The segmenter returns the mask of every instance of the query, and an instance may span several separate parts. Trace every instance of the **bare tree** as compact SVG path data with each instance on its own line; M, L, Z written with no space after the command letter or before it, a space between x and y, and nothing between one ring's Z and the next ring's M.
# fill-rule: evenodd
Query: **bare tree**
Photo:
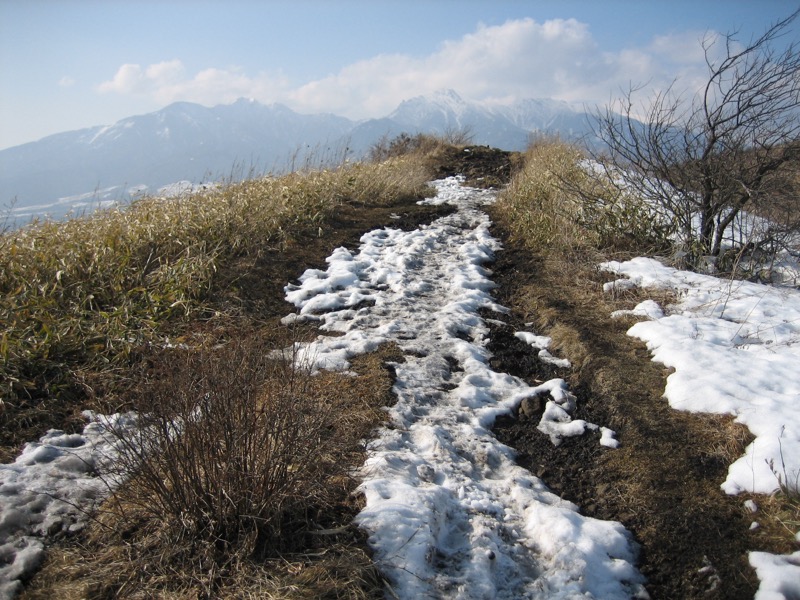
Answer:
M617 104L599 113L596 133L607 145L607 154L599 158L620 188L651 202L663 218L671 219L674 230L694 260L704 255L718 257L728 234L744 212L768 216L793 198L795 203L787 212L795 232L798 226L797 167L800 157L800 55L797 42L791 41L781 49L776 48L778 41L792 31L791 27L800 10L771 26L764 34L745 45L737 41L736 32L720 37L707 36L702 42L708 73L704 87L689 98L680 97L676 81L665 91L658 93L648 105L642 119L633 101L642 88L631 86ZM772 231L765 231L760 242L775 239L778 223Z

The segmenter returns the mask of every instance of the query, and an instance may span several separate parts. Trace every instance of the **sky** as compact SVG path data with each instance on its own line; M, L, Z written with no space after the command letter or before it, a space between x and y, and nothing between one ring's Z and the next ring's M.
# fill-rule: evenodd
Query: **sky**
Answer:
M782 0L631 0L493 1L457 0L290 1L220 0L0 0L0 149L32 141L55 133L115 122L129 116L156 111L175 101L189 101L212 107L246 97L268 104L279 102L301 113L330 112L357 120L388 115L402 100L451 87L467 99L503 103L525 98L554 98L591 106L607 103L629 85L646 83L657 90L676 78L689 89L702 81L705 65L700 41L704 36L736 31L745 42L800 7L800 1Z

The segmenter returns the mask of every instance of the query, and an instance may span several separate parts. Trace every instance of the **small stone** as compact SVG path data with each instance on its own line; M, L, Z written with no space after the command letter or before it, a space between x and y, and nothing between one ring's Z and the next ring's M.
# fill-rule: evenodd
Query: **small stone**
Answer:
M544 409L544 403L540 397L536 396L531 398L524 398L520 404L519 413L520 419L525 420L535 418L543 413Z

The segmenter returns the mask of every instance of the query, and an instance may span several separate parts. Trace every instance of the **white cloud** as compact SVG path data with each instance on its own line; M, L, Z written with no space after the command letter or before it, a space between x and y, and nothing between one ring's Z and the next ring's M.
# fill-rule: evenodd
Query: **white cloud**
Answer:
M252 97L267 101L275 101L281 89L287 87L283 77L271 77L263 73L252 77L247 75L235 66L227 69L211 68L202 70L190 77L186 75L186 69L180 60L175 59L150 65L145 68L137 64L123 64L112 79L98 85L96 89L102 93L137 94L145 95L160 103L166 104L177 101L191 101L208 105L231 102L243 96Z
M180 79L184 71L184 67L181 61L177 59L169 61L165 61L151 65L145 70L145 77L155 85L160 86L169 84Z
M124 64L118 70L112 80L101 83L97 87L98 91L103 93L114 92L126 94L141 92L145 81L144 75L140 65L136 64Z
M77 81L73 78L65 75L59 80L58 85L62 87L69 87L73 86L76 82Z
M488 100L548 97L589 104L604 103L630 85L649 82L655 89L664 89L677 75L693 86L704 69L703 54L699 42L703 34L697 32L660 36L644 47L608 52L599 47L587 25L574 19L556 19L540 23L532 19L519 19L496 26L478 26L476 30L456 40L445 41L431 54L421 57L398 54L379 55L344 66L338 73L292 87L285 76L263 73L251 75L236 67L204 69L191 76L178 59L143 67L137 64L123 64L111 80L102 83L96 88L103 93L144 94L161 103L185 100L208 105L231 102L239 97L251 97L264 102L283 102L302 112L332 112L355 118L384 116L403 99L445 88L454 88L468 98Z

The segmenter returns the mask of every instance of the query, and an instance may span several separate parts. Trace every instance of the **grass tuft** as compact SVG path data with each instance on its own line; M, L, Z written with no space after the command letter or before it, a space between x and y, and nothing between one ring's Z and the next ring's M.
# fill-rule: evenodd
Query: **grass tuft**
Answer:
M511 234L536 252L544 249L562 259L574 259L593 253L595 249L646 252L665 247L666 232L643 201L611 184L608 174L593 168L579 147L546 137L531 144L524 157L524 166L499 198L498 209L512 228Z

